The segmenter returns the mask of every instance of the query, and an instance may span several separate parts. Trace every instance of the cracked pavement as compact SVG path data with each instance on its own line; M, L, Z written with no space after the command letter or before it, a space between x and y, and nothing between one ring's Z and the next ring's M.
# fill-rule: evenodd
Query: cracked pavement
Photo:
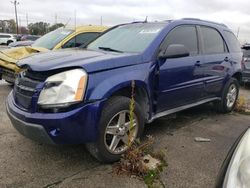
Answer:
M163 151L166 155L166 159L168 166L161 175L161 178L166 187L212 187L215 182L217 174L223 161L226 156L229 149L241 132L247 128L250 124L250 116L242 115L234 113L224 115L215 113L212 109L211 105L204 105L177 114L171 118L162 118L154 122L150 125L146 126L145 135L152 135L155 139L154 150L159 151ZM86 150L83 145L71 146L52 146L40 144L34 142L21 136L11 125L5 111L5 100L12 87L0 80L0 183L0 187L104 187L146 187L143 181L133 178L112 175L112 166L98 163ZM194 142L194 138L199 137L211 138L211 142L205 143ZM241 90L243 95L250 99L250 86Z

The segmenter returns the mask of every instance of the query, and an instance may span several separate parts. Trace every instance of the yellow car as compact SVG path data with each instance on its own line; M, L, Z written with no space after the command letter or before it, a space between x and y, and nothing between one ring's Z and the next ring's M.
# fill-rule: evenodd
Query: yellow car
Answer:
M15 64L20 60L35 53L41 52L45 52L51 50L78 47L83 46L89 43L98 37L101 32L105 31L108 28L104 26L93 26L89 26L67 27L63 27L55 30L45 35L37 40L30 46L12 48L0 51L0 80L2 79L10 83L14 83L16 75L22 70Z

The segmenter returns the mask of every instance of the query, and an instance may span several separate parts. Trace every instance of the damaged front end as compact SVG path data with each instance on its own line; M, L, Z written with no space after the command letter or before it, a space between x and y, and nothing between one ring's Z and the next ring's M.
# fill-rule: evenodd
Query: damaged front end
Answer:
M0 51L0 79L2 79L10 83L14 83L16 76L23 70L17 66L16 63L20 60L29 56L32 54L40 52L44 52L48 51L47 49L43 48L36 48L28 46L28 47L13 48Z

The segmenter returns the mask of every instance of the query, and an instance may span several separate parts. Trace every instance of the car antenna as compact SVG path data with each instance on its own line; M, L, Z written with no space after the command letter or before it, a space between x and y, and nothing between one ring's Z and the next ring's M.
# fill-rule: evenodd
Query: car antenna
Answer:
M148 22L147 18L148 20L148 16L147 15L144 21L146 24Z

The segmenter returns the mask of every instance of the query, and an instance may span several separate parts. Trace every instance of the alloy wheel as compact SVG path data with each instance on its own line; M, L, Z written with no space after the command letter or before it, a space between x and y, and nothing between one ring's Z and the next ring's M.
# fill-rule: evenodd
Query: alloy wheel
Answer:
M109 122L106 128L104 138L104 142L107 149L110 153L115 154L120 154L127 150L129 146L129 144L133 142L136 138L138 131L138 120L135 114L134 113L134 118L132 124L130 123L129 112L128 110L123 110L114 115Z

